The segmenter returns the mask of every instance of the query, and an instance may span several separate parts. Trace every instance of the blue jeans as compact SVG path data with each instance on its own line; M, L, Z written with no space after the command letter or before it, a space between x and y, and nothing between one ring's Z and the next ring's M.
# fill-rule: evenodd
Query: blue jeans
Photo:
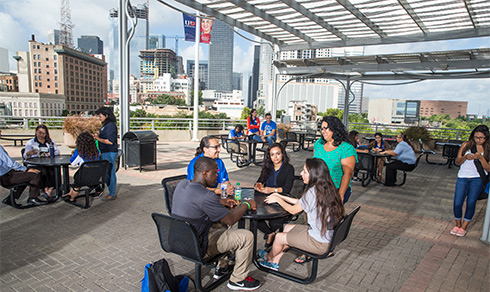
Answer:
M108 160L110 164L109 167L107 181L106 183L108 187L109 191L109 196L113 197L114 196L115 196L117 180L115 170L115 160L118 153L116 152L106 152L101 154L102 161L103 160Z
M480 177L475 178L458 178L456 183L453 209L454 215L456 220L461 220L463 216L462 211L464 201L467 196L465 215L464 220L470 222L474 215L477 200L482 190L482 183Z
M349 186L344 194L343 204L346 204L344 203L348 202L349 199L352 192L351 190L351 186L350 188Z
M276 140L276 137L274 136L268 136L267 135L266 140L269 146L273 144ZM254 135L253 138L254 140L259 142L263 142L262 137L259 135Z

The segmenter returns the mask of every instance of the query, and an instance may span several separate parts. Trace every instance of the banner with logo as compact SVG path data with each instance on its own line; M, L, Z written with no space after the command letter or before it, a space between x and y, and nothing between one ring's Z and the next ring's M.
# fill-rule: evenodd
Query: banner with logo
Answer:
M185 36L185 40L195 42L195 37L196 21L195 17L189 15L183 14L184 28Z
M213 20L211 19L202 18L200 23L201 25L200 38L200 42L203 43L210 43L212 26L213 24Z

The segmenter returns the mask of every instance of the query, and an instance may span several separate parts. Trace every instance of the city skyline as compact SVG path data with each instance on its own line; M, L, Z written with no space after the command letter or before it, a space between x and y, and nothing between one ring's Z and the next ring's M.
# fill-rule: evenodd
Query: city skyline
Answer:
M0 3L0 25L5 29L0 36L0 47L8 49L10 70L16 72L16 61L12 57L18 51L26 51L31 34L36 35L36 40L43 42L48 42L48 32L52 29L59 29L60 13L60 0L37 1L33 0L6 0ZM468 114L488 114L490 107L489 99L490 79L469 79L467 80L441 80L425 81L410 85L390 86L384 86L364 85L364 96L374 99L381 98L392 98L446 100L454 100L469 101ZM83 2L71 1L72 20L75 25L73 32L74 39L84 35L98 35L104 43L105 55L108 51L109 35L109 10L118 6L118 1L102 1L88 0ZM365 50L365 55L410 52L439 51L489 47L490 37L412 44L408 44L377 46L368 46ZM150 1L150 34L162 34L168 36L183 35L182 14L167 7L155 1ZM252 69L254 48L255 44L235 34L233 69L247 77ZM194 50L193 43L189 42L179 41L179 53L184 59L184 64L189 59L194 59ZM200 50L201 59L207 59L209 46L201 43ZM175 3L171 4L193 14L193 10ZM174 41L167 41L167 47L174 50ZM145 0L132 2L133 5L137 5L145 2ZM253 39L257 38L241 31L246 36ZM249 87L245 83L243 88Z

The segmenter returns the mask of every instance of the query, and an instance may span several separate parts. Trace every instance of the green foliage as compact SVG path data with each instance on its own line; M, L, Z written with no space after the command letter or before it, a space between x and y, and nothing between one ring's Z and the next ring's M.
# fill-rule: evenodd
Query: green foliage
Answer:
M349 114L349 122L358 123L369 123L368 118L364 116L359 114L354 113L356 114Z
M404 132L407 136L407 137L413 141L418 141L418 139L421 139L424 143L428 143L431 139L431 135L429 131L428 131L426 127L418 127L414 126L406 129Z
M331 109L327 109L323 116L334 116L340 119L341 121L343 118L343 110L341 110L337 108L329 108Z
M62 116L68 116L70 113L70 111L66 109L63 109L62 114Z
M287 112L284 110L276 110L276 117L281 117L282 114Z
M155 98L148 98L147 101L151 104L155 104L174 105L182 105L180 106L186 105L184 100L179 98L177 98L174 96L169 95L165 94L161 94L163 95L160 95Z
M265 108L266 107L262 106L261 107L257 109L258 116L264 117L265 115Z
M199 105L203 105L203 99L202 95L203 95L202 91L198 91L198 103ZM193 106L194 104L194 90L192 90L190 94L190 105Z
M251 112L251 108L245 107L244 107L241 114L241 119L244 120L245 120L250 116Z
M147 117L147 112L142 109L138 109L135 111L130 111L130 117Z

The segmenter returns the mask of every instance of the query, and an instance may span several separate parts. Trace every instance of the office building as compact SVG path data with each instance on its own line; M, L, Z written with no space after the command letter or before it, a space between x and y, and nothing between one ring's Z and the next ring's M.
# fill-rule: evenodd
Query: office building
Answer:
M19 52L16 57L18 61L19 78L19 82L28 80L30 84L29 86L18 84L21 89L29 88L31 92L64 95L66 109L72 112L77 112L94 111L98 108L103 105L107 95L107 67L104 58L100 59L62 45L50 45L37 42L34 39L29 42L29 53Z
M98 54L103 55L103 41L97 36L81 36L78 40L78 48L83 52L89 54Z
M169 49L156 49L152 50L140 50L140 66L141 78L139 79L146 80L153 80L161 76L165 73L170 73L172 77L176 77L177 64L177 60L176 55L174 51Z
M463 117L467 115L467 111L468 101L453 101L431 100L420 100L420 117L429 117L433 115L449 114L450 118L454 119L459 116L463 116Z
M152 50L153 49L157 49L166 48L166 39L164 35L149 35L148 44L148 49Z
M0 103L6 104L6 114L16 117L22 116L27 117L56 116L61 116L63 111L65 108L65 99L64 95L43 93L11 92L0 92Z
M232 86L233 90L242 90L243 86L243 73L233 72L233 84Z
M10 71L8 54L8 50L5 48L0 47L0 73L9 73Z
M261 46L258 45L254 46L254 60L253 64L252 71L249 77L248 88L248 95L247 104L245 104L249 107L253 107L253 103L255 102L257 98L257 93L259 84L260 56L260 47Z
M129 63L130 71L130 75L133 75L139 79L140 73L140 65L139 50L148 50L149 30L149 10L147 5L144 3L132 7L134 8L136 18L138 18L138 24L136 27L134 35L130 42L130 59ZM119 33L118 28L119 24L118 13L118 9L111 9L109 15L110 24L109 41L109 50L108 54L109 68L109 79L119 79Z
M60 44L60 41L61 31L57 29L53 29L48 32L48 44L52 44L55 45Z
M205 89L207 84L208 84L208 61L201 61L200 59L199 64L199 90L203 90ZM193 60L187 60L187 68L186 72L187 74L190 78L194 79L195 61ZM193 89L193 84L192 82L191 88Z
M233 30L224 23L216 19L213 24L213 28L211 34L211 42L209 48L209 69L208 78L209 82L206 87L206 89L224 92L231 92L233 88L233 84L232 80L233 74L233 54L234 34Z

